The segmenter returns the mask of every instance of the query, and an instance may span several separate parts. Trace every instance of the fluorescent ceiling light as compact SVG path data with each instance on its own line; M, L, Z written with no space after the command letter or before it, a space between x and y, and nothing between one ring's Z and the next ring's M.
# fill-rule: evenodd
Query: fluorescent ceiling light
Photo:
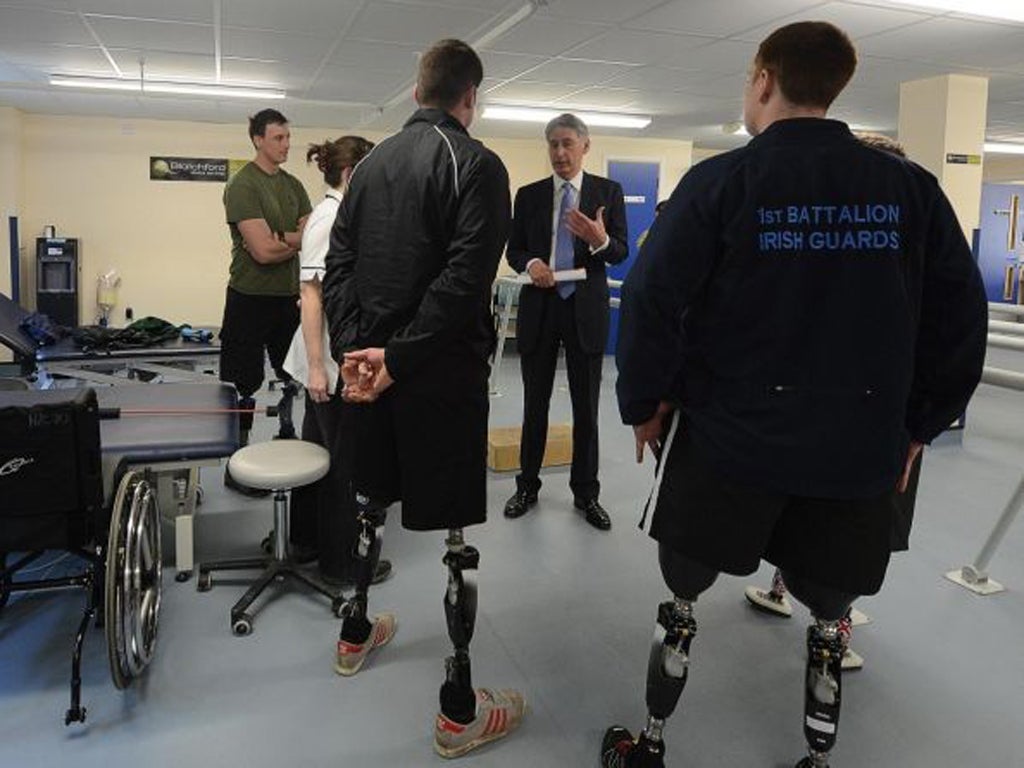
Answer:
M1019 154L1024 155L1024 144L1004 143L993 143L985 142L983 148L985 153L998 154Z
M648 126L653 120L649 117L636 115L596 112L584 112L543 108L493 105L484 107L482 118L491 119L528 122L546 123L561 114L570 111L590 126L642 129Z
M886 0L891 5L912 6L942 11L956 12L968 15L1020 22L1024 22L1024 4L1019 0Z
M286 95L285 91L263 88L212 84L163 82L159 81L69 76L51 76L50 85L64 87L105 90L128 91L140 93L153 93L233 98L264 99L284 99Z

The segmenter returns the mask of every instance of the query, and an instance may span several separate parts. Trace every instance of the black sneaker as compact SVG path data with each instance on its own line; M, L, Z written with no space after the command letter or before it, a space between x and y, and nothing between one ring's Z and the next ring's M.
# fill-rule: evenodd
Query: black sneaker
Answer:
M530 493L520 490L515 493L507 502L504 508L504 516L511 519L517 518L522 516L532 507L537 504L538 498L537 493Z
M233 478L228 467L226 465L224 475L224 486L229 489L249 497L256 498L262 498L270 495L272 491L268 489L258 489L243 485Z
M600 763L602 768L664 768L664 746L662 742L655 743L648 740L642 733L636 742L627 728L612 725L606 732L602 741Z

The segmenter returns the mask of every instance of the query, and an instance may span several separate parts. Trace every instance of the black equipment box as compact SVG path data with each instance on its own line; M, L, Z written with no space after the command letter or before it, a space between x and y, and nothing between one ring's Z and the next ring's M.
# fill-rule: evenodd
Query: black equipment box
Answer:
M0 552L79 548L104 531L110 524L104 517L98 405L94 390L87 389L77 393L72 400L58 390L45 392L0 392Z

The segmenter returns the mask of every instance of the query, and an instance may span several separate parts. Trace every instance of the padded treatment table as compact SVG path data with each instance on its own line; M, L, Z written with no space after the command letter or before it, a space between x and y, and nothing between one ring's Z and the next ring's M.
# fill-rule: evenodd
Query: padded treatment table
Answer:
M34 378L36 389L51 389L55 377L106 385L140 384L146 380L175 381L211 380L210 376L202 372L205 367L214 365L219 358L220 346L217 329L206 328L214 334L211 342L185 341L179 338L150 347L113 350L82 350L69 336L52 345L41 347L19 325L30 313L0 293L0 343L12 350L21 364L23 375Z

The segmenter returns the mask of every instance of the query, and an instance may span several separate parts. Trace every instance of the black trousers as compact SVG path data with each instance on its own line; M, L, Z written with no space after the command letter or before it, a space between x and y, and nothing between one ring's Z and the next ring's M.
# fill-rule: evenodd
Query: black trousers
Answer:
M582 501L598 498L600 490L598 478L598 410L603 358L603 353L592 354L584 351L580 345L575 316L575 294L564 300L553 289L546 300L539 342L533 350L521 356L520 364L524 389L524 410L520 458L521 473L516 477L518 490L535 494L541 486L539 475L547 439L549 408L557 362L559 347L564 345L573 417L573 444L570 486L576 499Z
M693 601L713 584L718 575L718 571L673 550L663 544L659 544L659 562L665 583L677 598ZM813 616L824 621L837 621L844 617L857 596L814 582L794 573L783 571L783 578L790 593L810 610Z
M328 473L319 482L292 490L290 510L290 540L294 544L319 550L319 567L322 574L339 579L346 577L353 562L353 550L357 533L356 508L351 485L355 443L352 432L352 406L345 404L337 393L326 403L314 403L307 392L301 439L324 446L330 454L331 464Z

